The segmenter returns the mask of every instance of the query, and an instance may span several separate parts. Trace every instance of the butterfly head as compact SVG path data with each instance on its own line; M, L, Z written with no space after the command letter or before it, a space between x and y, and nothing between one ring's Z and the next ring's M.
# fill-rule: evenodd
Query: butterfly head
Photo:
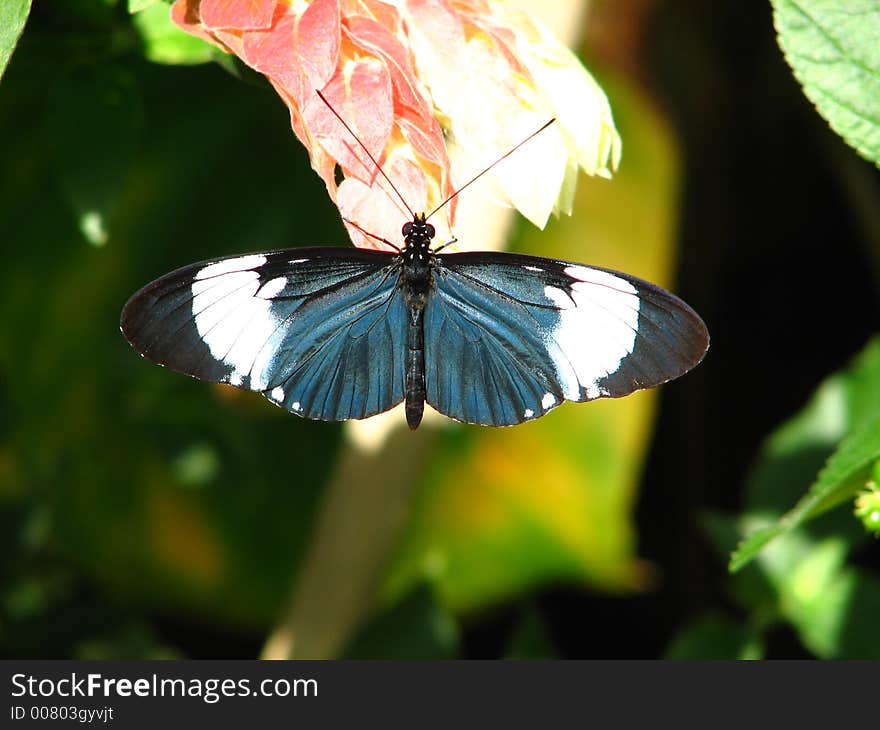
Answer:
M405 251L415 254L419 254L426 255L429 251L431 242L435 235L435 231L434 226L426 222L425 213L419 213L414 215L413 220L404 224L402 228L402 233L405 243Z

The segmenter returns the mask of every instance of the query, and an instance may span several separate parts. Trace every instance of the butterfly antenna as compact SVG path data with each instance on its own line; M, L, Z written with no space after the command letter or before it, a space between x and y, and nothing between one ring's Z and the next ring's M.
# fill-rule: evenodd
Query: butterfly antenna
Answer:
M402 195L371 153L346 122L333 107L320 91L316 89L316 93L333 114L342 124L364 151L379 172L389 184L409 213L411 217L415 218L415 214Z
M538 129L520 142L482 171L454 192L426 216L425 220L429 219L460 193L489 171L499 163L512 154L523 145L555 122L555 118L552 118Z
M399 253L401 253L401 248L390 241L368 231L352 220L343 217L342 220L356 229L363 234L377 241L384 243Z

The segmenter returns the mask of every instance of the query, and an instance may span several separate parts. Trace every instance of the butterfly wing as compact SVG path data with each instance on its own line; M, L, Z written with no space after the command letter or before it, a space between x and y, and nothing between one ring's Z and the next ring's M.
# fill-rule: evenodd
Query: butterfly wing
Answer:
M303 417L322 420L360 419L387 410L403 400L406 342L406 313L399 287L399 259L393 254L347 248L306 248L229 258L187 266L147 285L131 298L122 312L121 328L126 338L145 358L194 377L263 393L269 400Z
M603 397L618 397L677 378L699 363L708 348L708 331L699 316L681 300L657 286L628 275L569 262L504 253L438 254L434 271L435 290L425 309L425 346L427 402L443 414L468 423L498 426L515 424L541 416L564 400L585 401Z

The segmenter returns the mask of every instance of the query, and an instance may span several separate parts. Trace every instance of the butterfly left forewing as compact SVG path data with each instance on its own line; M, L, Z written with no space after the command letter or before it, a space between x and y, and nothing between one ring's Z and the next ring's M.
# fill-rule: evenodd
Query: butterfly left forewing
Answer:
M438 255L434 278L437 295L425 311L426 383L429 403L441 412L466 422L488 425L512 425L544 414L565 399L575 401L620 396L676 378L700 362L708 346L708 333L700 318L679 298L645 281L620 273L563 261L500 253ZM473 365L466 367L441 353L461 351Z
M310 248L235 257L188 266L147 285L130 299L122 314L121 330L136 349L150 360L201 379L260 392L275 403L305 417L326 420L360 419L388 409L403 399L405 312L397 286L399 265L392 254L341 248Z

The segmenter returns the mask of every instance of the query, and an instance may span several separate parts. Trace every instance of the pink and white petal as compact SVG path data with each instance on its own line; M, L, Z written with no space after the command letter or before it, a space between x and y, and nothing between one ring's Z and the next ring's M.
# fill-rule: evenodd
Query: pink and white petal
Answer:
M547 38L545 43L533 46L523 56L533 75L537 84L545 93L561 128L566 134L571 154L588 174L609 177L619 164L621 152L621 139L614 126L611 110L607 98L602 90L592 77L569 50L551 38Z
M364 57L358 60L348 61L322 90L326 99L380 164L394 121L391 80L387 67L379 59ZM337 160L347 176L354 176L368 184L376 177L378 171L358 143L318 96L307 98L303 108L303 118L312 135L324 148L326 152Z
M218 41L214 34L205 29L201 22L199 14L199 4L197 0L176 0L171 9L171 18L173 22L186 32L218 47L227 52L231 52L224 43Z
M517 152L499 163L491 172L498 182L506 198L523 216L539 228L544 228L551 213L557 210L557 205L568 166L568 153L559 126L553 125L522 147ZM520 142L541 125L532 124L534 117L528 114L528 122L509 128L524 131L519 137Z
M291 13L287 13L280 17L271 29L248 32L243 35L242 59L251 67L270 78L274 84L284 89L297 105L301 104L307 93L307 81L302 67L292 49L293 39L296 31L297 17Z
M447 152L446 144L439 126L436 122L429 133L405 117L398 117L397 121L398 127L415 154L423 159L422 166L433 184L429 186L426 209L432 209L439 205L454 192L451 173L452 167ZM453 219L458 201L456 197L449 202L449 214Z
M448 110L455 108L463 66L460 60L466 49L466 38L461 19L446 0L406 0L405 7L408 34L417 73L429 88L436 107L449 116Z
M338 61L340 40L339 0L314 0L299 16L286 4L279 5L279 12L271 28L245 33L243 39L243 60L256 70L277 81L300 107L315 89L321 89L333 75Z
M368 53L384 60L388 66L394 88L396 106L422 119L431 118L430 109L425 98L425 93L418 81L409 59L407 50L396 36L386 28L370 18L359 16L353 16L346 19L345 26L348 35L354 44Z
M278 0L202 0L199 4L199 14L203 25L210 29L228 29L233 28L239 31L262 29L271 27Z
M337 185L335 176L336 160L331 157L312 136L304 122L298 106L289 95L286 90L273 80L269 79L284 102L289 109L292 129L297 137L309 153L311 166L314 171L320 176L325 183L330 198L335 202L336 198Z
M437 188L444 191L448 189L449 163L442 131L433 113L433 108L428 92L418 79L410 61L407 50L396 37L373 20L362 16L354 16L346 20L346 32L353 43L363 50L385 61L392 81L395 120L416 154L439 168Z
M384 179L379 177L371 187L354 178L348 178L340 184L337 193L337 205L343 217L356 223L365 230L398 245L402 244L402 225L411 219L409 213ZM423 211L427 198L427 183L423 170L416 164L402 156L397 156L383 168L413 211ZM347 226L352 240L357 247L387 250L386 246L362 233L352 226Z
M489 5L485 3L459 3L455 4L466 23L482 31L495 43L497 52L502 56L510 68L512 73L528 76L528 71L526 67L520 60L518 53L518 43L523 37L523 29L521 25L511 23L512 18L526 17L519 13L513 13L507 10L505 6L497 4Z
M389 2L383 2L383 0L348 0L351 4L351 9L345 14L350 16L357 15L363 15L372 18L383 26L392 30L396 35L403 32L402 22L402 18L397 6ZM397 0L398 5L401 0Z
M313 0L299 18L295 33L295 49L312 89L322 89L332 77L338 65L341 37L341 20L339 0Z

